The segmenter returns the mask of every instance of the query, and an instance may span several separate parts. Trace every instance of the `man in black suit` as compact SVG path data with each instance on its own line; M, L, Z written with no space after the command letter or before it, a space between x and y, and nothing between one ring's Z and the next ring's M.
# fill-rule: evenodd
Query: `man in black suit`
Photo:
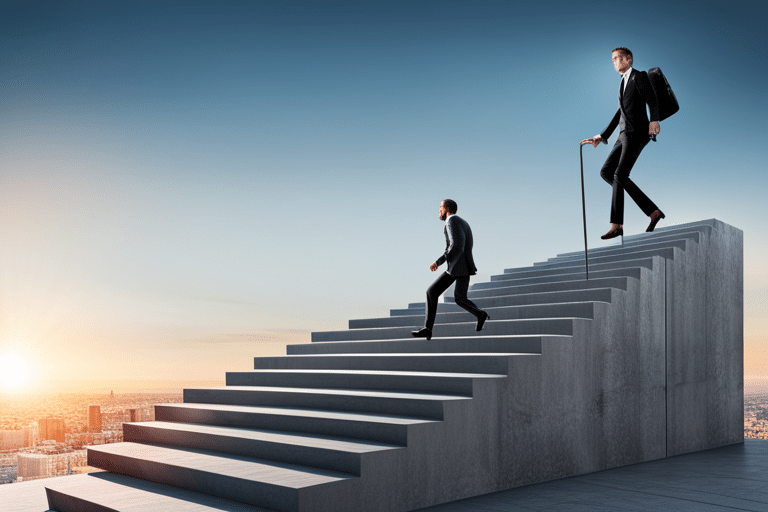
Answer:
M425 324L423 328L411 333L416 337L425 337L430 341L436 315L438 298L452 283L456 282L454 294L455 300L458 305L474 315L477 319L476 331L481 331L485 322L490 317L487 313L477 308L475 304L467 298L467 293L471 275L475 275L477 270L472 255L473 239L470 227L466 221L456 215L457 209L457 203L450 199L446 199L440 203L439 216L445 223L446 250L435 262L430 265L430 270L434 272L442 263L447 262L447 269L428 289L426 294L427 298Z
M602 133L590 139L583 139L580 144L592 144L595 148L602 140L605 144L616 127L620 124L620 134L601 171L601 176L613 189L610 221L613 226L601 239L611 239L623 234L624 189L649 218L651 222L645 232L652 232L659 221L666 217L629 177L630 172L639 155L651 138L660 132L658 102L653 88L646 72L632 69L633 54L628 48L620 47L612 50L612 61L617 72L623 76L619 91L619 107L611 121ZM646 103L650 110L650 123L646 109Z

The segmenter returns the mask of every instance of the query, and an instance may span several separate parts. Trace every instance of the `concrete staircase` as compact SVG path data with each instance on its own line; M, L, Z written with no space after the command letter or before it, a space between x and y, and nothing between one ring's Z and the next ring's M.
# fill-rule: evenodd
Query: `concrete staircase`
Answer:
M409 332L423 324L424 302L393 310L387 318L351 320L347 331L312 333L312 344L288 346L287 356L255 358L253 371L227 373L225 388L185 389L183 404L160 404L155 407L156 421L124 425L124 443L89 447L88 464L109 471L47 488L50 509L61 512L190 510L367 511L408 511L462 498L743 441L742 391L743 287L741 231L714 219L624 238L624 244L591 250L589 280L585 280L583 252L566 253L529 267L508 269L488 282L473 284L468 296L492 316L482 333L475 333L475 319L448 300L439 307L433 340L414 339Z

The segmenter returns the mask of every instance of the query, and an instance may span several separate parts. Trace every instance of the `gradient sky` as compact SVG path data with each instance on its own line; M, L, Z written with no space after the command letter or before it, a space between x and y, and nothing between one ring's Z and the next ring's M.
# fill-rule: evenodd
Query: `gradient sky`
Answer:
M609 58L613 46L631 47L636 69L662 68L677 94L681 111L661 124L660 140L647 146L632 175L668 216L661 225L716 218L745 230L745 375L768 376L768 192L766 111L768 3L764 1L692 2L645 1L632 8L614 2L412 1L155 1L105 2L0 0L0 354L25 357L40 388L57 380L222 380L225 371L252 369L252 356L284 353L284 343L307 341L311 330L345 329L348 319L387 316L389 309L421 300L434 277L428 269L445 245L437 209L442 198L453 198L473 228L479 279L582 247L578 141L598 133L614 114L619 80ZM590 244L596 248L608 225L610 190L598 176L609 147L584 148ZM629 200L624 231L642 232L648 221Z

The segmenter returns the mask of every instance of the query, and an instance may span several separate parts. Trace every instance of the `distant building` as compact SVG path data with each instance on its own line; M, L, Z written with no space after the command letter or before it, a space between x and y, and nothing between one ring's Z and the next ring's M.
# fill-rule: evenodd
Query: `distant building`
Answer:
M102 432L102 417L100 409L100 405L89 405L88 426L88 432L93 433L98 433Z
M17 479L17 465L0 465L0 484L14 483Z
M104 433L70 433L66 434L66 444L74 449L82 449L90 445L98 445L121 442L123 441L123 435L122 431L112 431Z
M84 450L53 454L23 453L18 455L18 480L20 481L67 475L72 473L74 467L83 466L87 465L87 452Z
M58 419L42 419L38 421L39 431L39 440L53 440L59 442L65 442L65 425L64 420Z
M101 418L101 431L105 432L117 430L122 431L123 423L132 422L154 421L154 408L130 408L128 409L123 409L112 412L102 412Z
M18 476L20 480L43 478L48 476L47 469L47 455L37 454L19 454L18 461Z
M0 431L0 451L9 450L17 450L23 448L35 446L38 438L38 427L35 423L19 430L4 430Z

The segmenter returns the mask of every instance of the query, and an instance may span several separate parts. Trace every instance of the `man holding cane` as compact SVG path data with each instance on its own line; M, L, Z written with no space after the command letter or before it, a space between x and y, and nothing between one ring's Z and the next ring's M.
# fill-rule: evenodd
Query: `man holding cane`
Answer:
M625 190L646 215L650 217L650 223L645 232L652 232L659 221L666 217L629 177L632 167L651 137L659 134L659 110L656 95L646 72L632 69L633 56L630 50L620 46L612 51L612 61L617 72L622 75L619 93L619 107L609 124L600 134L592 138L582 140L580 144L592 144L595 148L601 142L606 142L617 126L621 126L618 139L601 170L601 177L612 186L611 229L600 238L606 240L623 235L624 194ZM647 104L650 111L650 122L646 110Z

